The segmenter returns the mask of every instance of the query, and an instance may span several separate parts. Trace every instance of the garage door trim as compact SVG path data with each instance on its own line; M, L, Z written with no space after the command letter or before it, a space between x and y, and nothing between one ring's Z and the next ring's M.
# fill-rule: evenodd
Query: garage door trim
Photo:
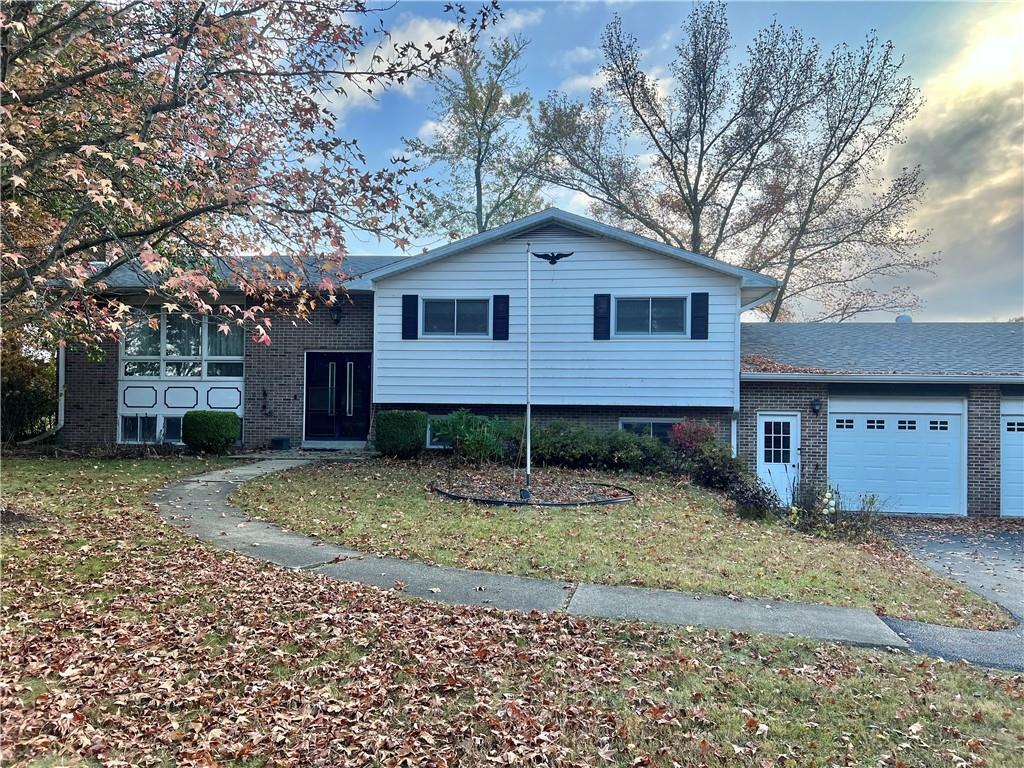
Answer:
M961 425L960 446L960 490L959 509L953 512L935 514L942 517L966 516L968 507L968 410L966 397L881 397L859 396L830 396L828 403L828 418L826 422L826 440L831 439L832 413L921 414L945 414L959 416ZM833 452L830 445L828 451L827 470L830 484L832 482L833 472L832 464Z

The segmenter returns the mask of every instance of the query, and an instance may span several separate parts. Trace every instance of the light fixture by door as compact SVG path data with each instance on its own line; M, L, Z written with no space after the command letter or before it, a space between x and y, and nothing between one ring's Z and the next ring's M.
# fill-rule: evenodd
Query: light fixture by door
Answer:
M340 304L336 303L330 307L329 312L330 317L334 324L339 325L342 318L342 312Z
M810 405L811 411L814 415L819 415L821 411L822 405L822 401L816 398L811 401Z

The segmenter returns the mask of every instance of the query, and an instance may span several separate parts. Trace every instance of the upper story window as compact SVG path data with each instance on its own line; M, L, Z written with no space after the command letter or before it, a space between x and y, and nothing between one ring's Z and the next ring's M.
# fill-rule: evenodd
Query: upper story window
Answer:
M219 327L225 324L215 319L154 313L138 310L135 314L135 322L126 330L122 346L122 372L125 377L151 377L196 378L205 375L209 377L243 377L244 335L240 327L228 323L225 334Z
M490 299L423 299L423 335L474 336L489 336Z
M686 333L686 297L666 297L626 298L615 298L615 335L681 335Z

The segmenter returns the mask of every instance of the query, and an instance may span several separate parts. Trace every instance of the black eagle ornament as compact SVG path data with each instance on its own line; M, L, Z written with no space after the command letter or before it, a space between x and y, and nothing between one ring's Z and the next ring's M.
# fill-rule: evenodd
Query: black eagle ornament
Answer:
M553 265L554 265L560 260L573 255L574 252L544 253L535 253L532 254L538 258L542 259Z

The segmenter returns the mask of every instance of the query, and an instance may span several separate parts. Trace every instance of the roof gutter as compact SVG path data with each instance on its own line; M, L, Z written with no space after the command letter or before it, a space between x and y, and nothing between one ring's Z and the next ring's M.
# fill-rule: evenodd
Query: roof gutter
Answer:
M741 381L777 381L800 382L877 382L900 383L943 383L956 384L979 383L1004 384L1024 384L1024 375L958 375L900 374L872 373L862 374L838 373L782 373L741 371L740 375Z

